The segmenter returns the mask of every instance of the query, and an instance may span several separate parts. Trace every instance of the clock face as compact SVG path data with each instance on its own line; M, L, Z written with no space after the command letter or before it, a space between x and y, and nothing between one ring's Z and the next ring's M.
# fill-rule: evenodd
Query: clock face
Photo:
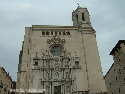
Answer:
M50 52L51 52L53 56L60 56L62 52L62 46L60 45L55 45L51 47Z

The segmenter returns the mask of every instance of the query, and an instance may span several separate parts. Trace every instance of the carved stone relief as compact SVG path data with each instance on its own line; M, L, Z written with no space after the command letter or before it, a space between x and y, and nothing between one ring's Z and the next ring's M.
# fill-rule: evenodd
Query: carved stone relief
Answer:
M79 70L80 68L78 67L74 68L75 64L75 61L79 61L79 57L73 56L71 56L71 53L66 51L63 51L66 53L60 56L53 56L50 51L50 48L54 46L52 45L62 45L64 47L65 40L59 38L53 37L55 38L49 39L48 38L47 42L49 46L48 49L44 51L45 50L39 51L41 56L34 57L33 62L37 62L35 61L37 60L39 64L38 63L38 67L36 65L35 68L37 68L42 72L40 72L41 78L41 87L43 87L47 90L46 94L53 94L53 90L55 85L61 85L61 90L62 88L61 92L63 93L67 93L66 92L70 94L71 94L72 90L77 90L76 87L77 86L73 86L75 81L76 80L72 78L72 74L74 70ZM79 65L79 64L80 63L76 64ZM37 59L38 58L40 59Z

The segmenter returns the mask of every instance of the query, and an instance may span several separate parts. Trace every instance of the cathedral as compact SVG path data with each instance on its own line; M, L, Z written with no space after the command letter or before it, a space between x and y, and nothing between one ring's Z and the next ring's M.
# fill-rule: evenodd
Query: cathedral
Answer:
M44 25L33 25L30 27L26 27L25 30L25 34L22 49L20 52L17 77L17 89L32 89L37 90L44 89L43 93L48 94L107 94L107 91L104 78L103 78L101 66L96 39L96 33L91 24L90 20L90 16L88 11L87 8L83 8L79 6L78 5L77 9L72 12L72 16L73 26L66 26Z

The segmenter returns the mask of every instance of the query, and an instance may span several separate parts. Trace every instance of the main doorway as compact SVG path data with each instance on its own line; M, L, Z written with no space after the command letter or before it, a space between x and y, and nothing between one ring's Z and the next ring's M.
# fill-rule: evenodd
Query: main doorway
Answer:
M57 86L54 86L54 94L61 94L61 85Z

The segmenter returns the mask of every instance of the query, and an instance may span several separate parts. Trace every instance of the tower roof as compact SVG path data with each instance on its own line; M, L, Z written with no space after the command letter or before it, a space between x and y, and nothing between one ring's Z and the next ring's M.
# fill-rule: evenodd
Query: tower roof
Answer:
M77 3L78 6L77 6L76 10L79 9L83 8L82 9L84 8L88 8L83 4Z
M83 5L79 5L79 3L77 7L74 11L77 11L81 9L86 9L88 8Z
M82 4L78 4L78 7L76 8L88 8L86 6Z
M125 44L125 40L119 40L115 47L114 47L110 53L110 55L114 55L115 53L116 50L118 53L118 49L120 49L120 44L123 43Z

